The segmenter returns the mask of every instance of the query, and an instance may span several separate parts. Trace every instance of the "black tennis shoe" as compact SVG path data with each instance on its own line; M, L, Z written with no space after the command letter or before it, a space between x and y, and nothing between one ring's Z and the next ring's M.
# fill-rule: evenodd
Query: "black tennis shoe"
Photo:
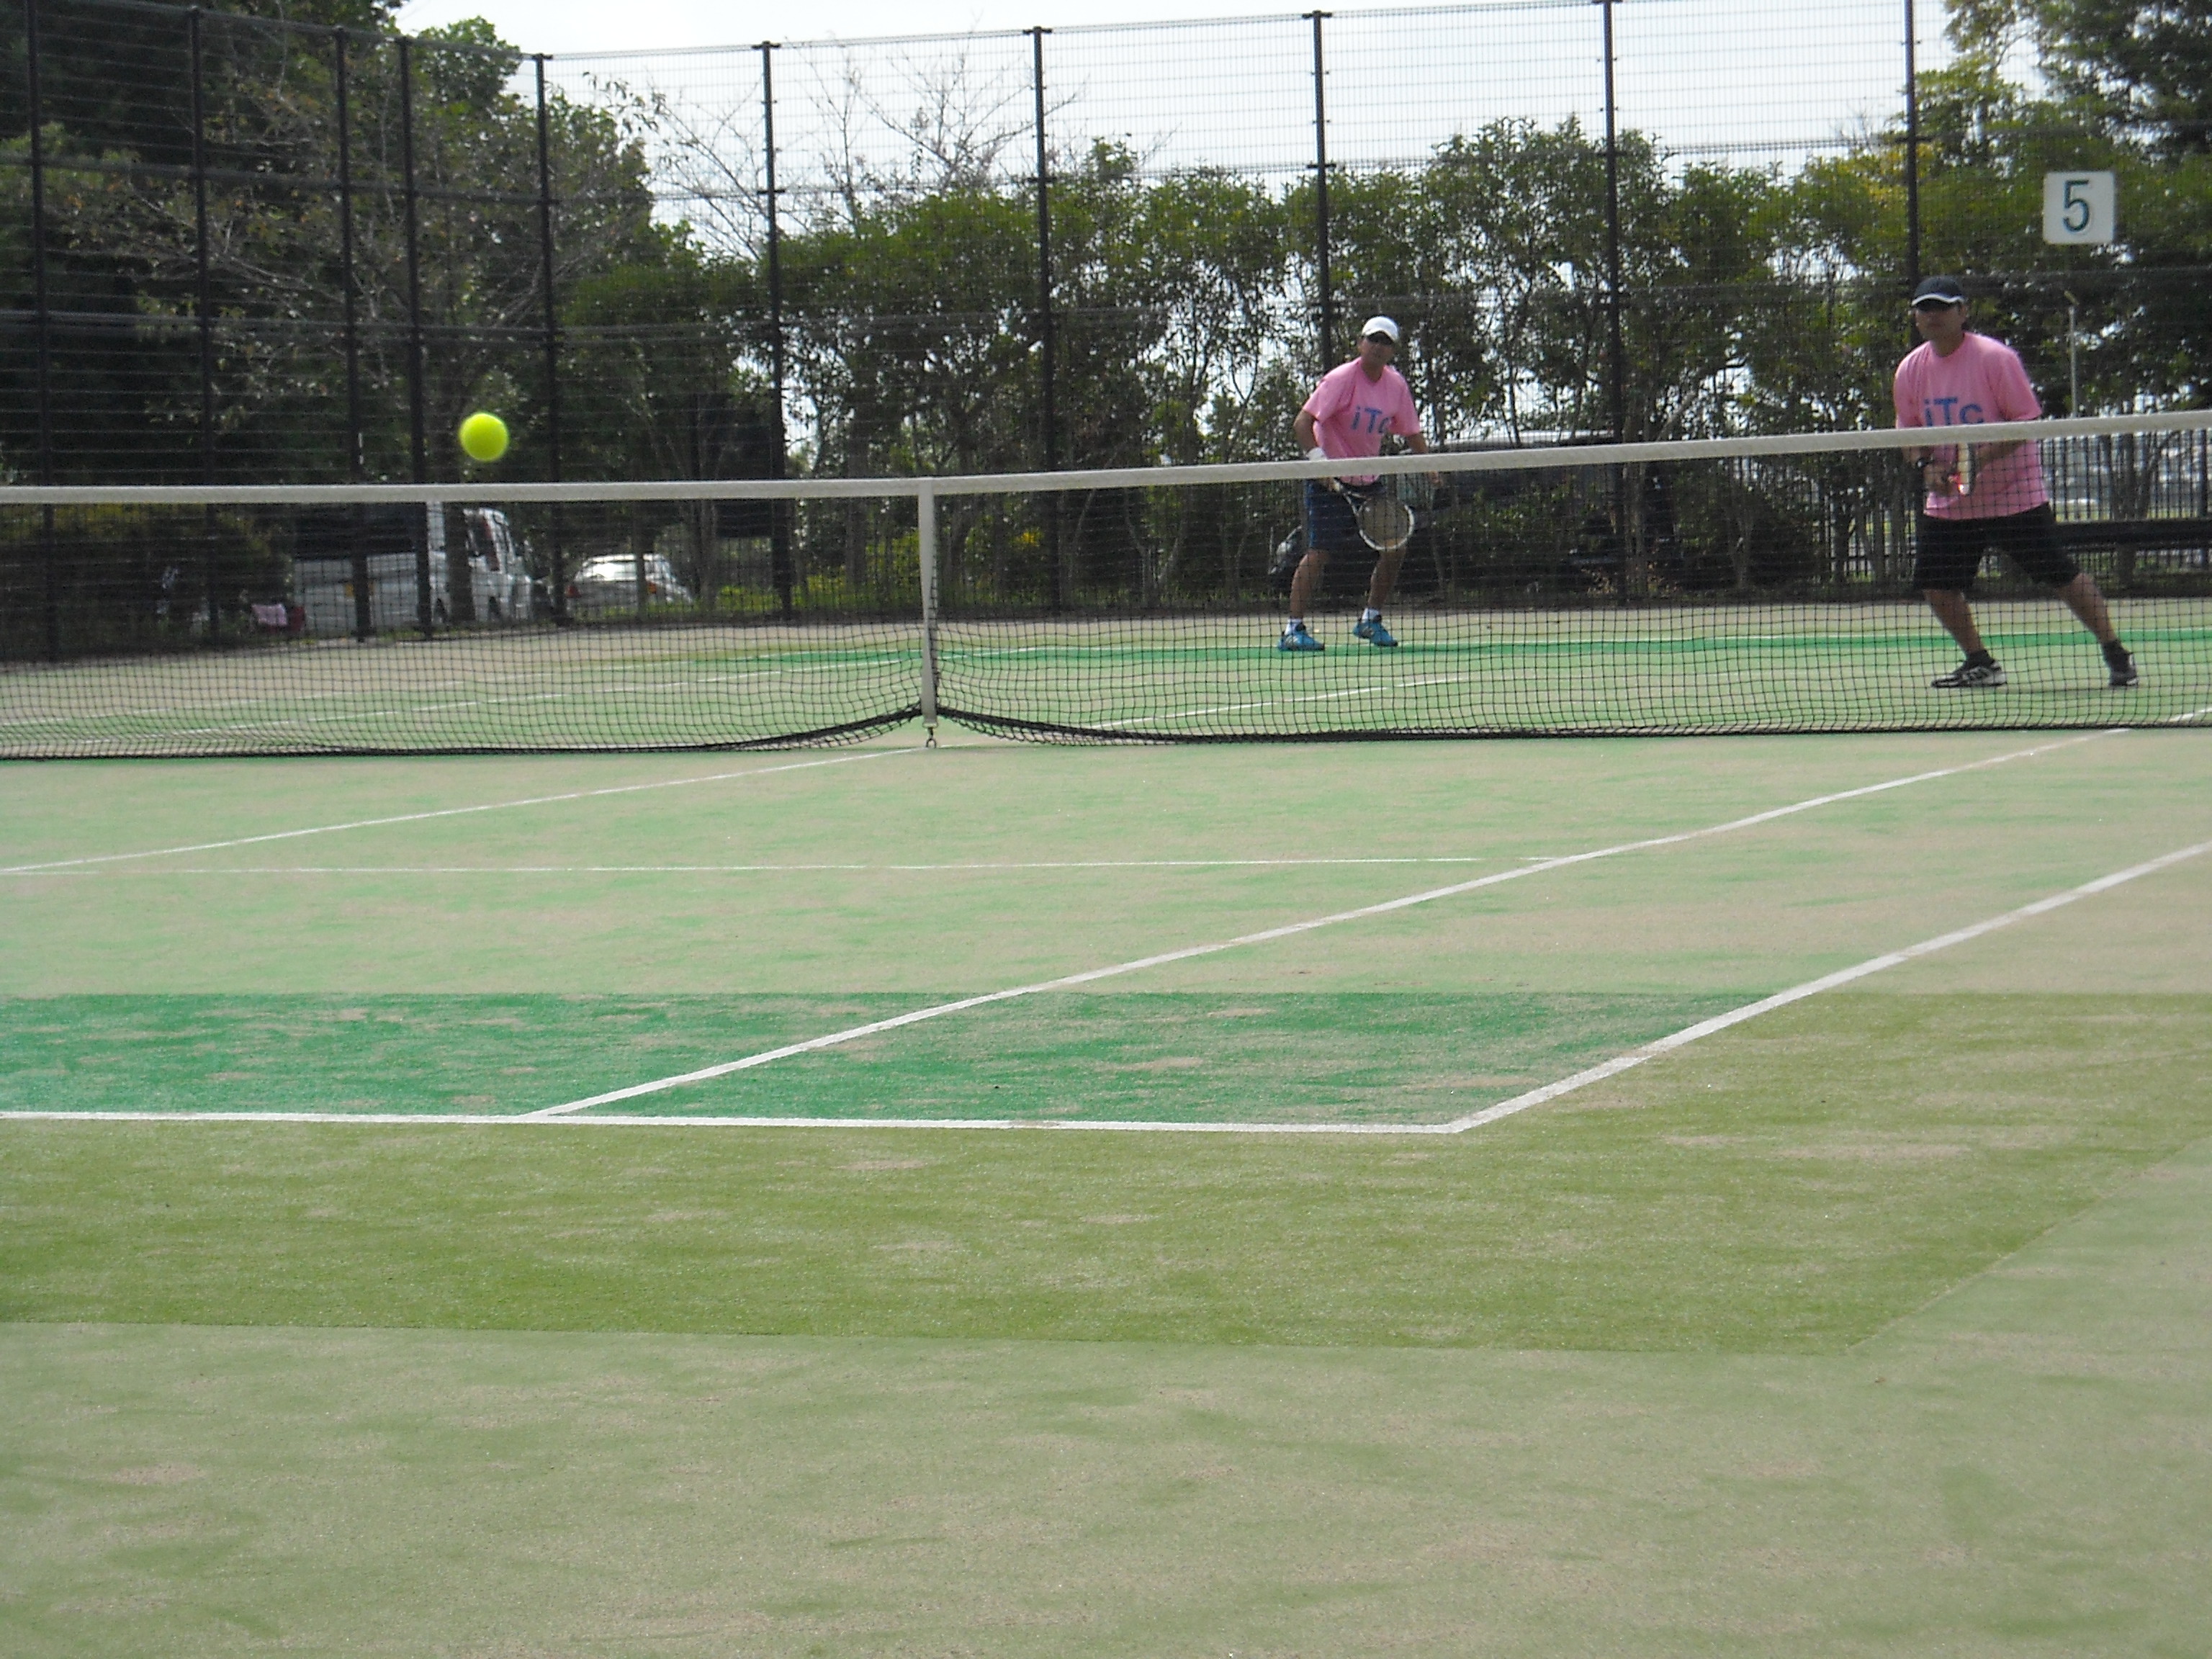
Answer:
M1942 689L2000 687L2007 684L2005 672L1994 661L1978 663L1969 661L1948 674L1936 678L1930 683L1932 688Z

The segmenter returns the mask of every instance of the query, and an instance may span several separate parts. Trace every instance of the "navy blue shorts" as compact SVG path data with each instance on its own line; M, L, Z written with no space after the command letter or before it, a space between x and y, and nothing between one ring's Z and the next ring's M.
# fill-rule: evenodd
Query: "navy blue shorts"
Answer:
M1360 537L1352 501L1376 493L1380 485L1346 485L1342 491L1333 489L1322 480L1307 480L1304 496L1307 547L1325 553L1341 551L1373 552Z
M2069 557L2059 538L2052 507L2047 502L2018 514L1960 519L1923 515L1919 521L1913 585L1917 589L1964 592L1972 590L1982 558L1990 553L2004 554L2029 578L2052 587L2064 587L2080 574L2079 567Z

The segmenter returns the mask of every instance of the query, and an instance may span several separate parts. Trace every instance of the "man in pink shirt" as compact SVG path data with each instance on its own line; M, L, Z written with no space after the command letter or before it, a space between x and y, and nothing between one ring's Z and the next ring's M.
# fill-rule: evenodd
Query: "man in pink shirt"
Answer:
M1913 581L1966 655L1960 667L1932 681L1935 688L2001 687L2007 678L1978 633L1967 598L1984 555L2002 552L2027 575L2053 588L2100 642L2112 687L2134 686L2139 673L2116 634L2097 583L2069 558L2059 538L2034 443L2016 441L1977 445L1956 444L1909 453L1920 465L1925 493ZM1967 330L1967 297L1954 278L1934 276L1920 284L1911 301L1915 325L1923 342L1903 360L1894 379L1893 398L1899 427L1952 428L2040 418L2042 410L2018 356L2002 343Z
M1309 459L1364 459L1377 456L1387 436L1400 434L1416 454L1428 452L1409 387L1394 363L1400 339L1399 325L1389 317L1376 316L1364 323L1357 356L1326 374L1294 419L1293 429L1298 446ZM1307 550L1293 575L1289 617L1277 646L1282 651L1318 652L1325 648L1308 630L1304 619L1330 553L1363 549L1352 503L1359 494L1381 488L1381 480L1372 474L1328 479L1309 479L1304 489ZM1378 648L1397 645L1381 617L1404 556L1403 547L1378 555L1370 581L1367 605L1353 634Z

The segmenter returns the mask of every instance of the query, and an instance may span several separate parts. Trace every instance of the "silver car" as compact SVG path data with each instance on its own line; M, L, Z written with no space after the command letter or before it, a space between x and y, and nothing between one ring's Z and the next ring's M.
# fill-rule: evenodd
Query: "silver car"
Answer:
M586 560L570 574L568 587L570 613L580 617L606 616L636 611L646 607L690 605L694 596L676 577L665 555L603 555Z

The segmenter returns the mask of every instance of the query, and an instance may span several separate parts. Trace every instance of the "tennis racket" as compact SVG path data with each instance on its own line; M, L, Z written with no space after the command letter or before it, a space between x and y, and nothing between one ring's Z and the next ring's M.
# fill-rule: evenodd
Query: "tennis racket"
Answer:
M1416 525L1412 509L1393 493L1356 494L1347 491L1359 535L1368 546L1379 552L1393 552L1407 545Z
M1972 446L1962 445L1931 452L1929 458L1931 467L1939 468L1940 483L1932 483L1929 486L1933 493L1964 497L1972 493L1977 472L1976 458Z

